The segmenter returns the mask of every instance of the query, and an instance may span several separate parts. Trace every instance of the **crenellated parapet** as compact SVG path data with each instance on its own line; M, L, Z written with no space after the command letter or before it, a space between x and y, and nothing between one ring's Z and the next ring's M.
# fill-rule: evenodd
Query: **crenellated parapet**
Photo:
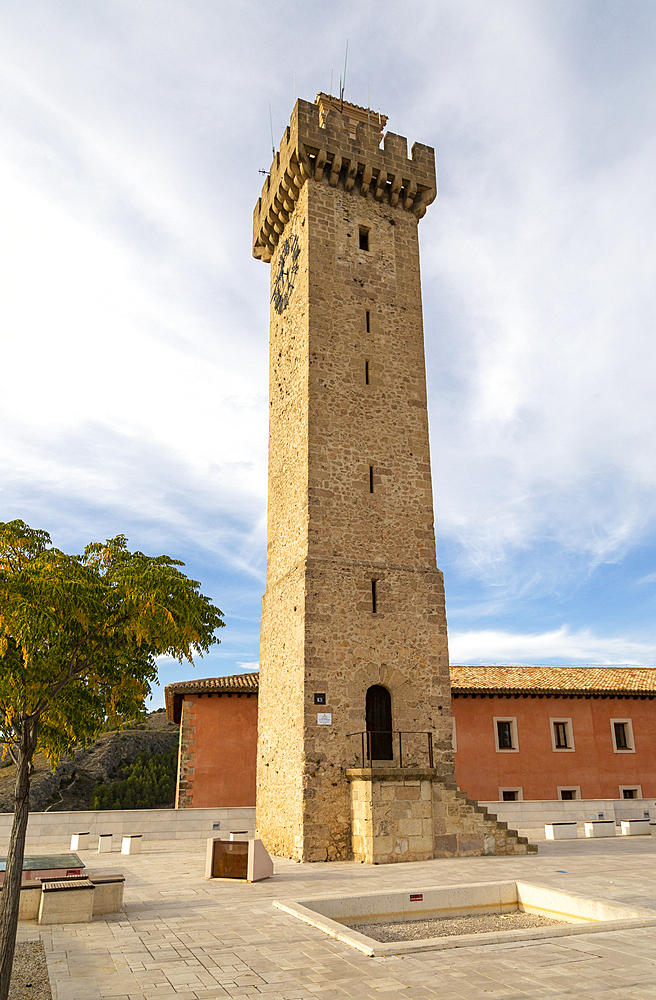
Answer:
M304 184L308 181L338 186L364 198L371 198L411 212L420 220L437 194L434 153L431 147L416 142L408 159L406 138L387 131L381 147L381 128L379 114L344 103L342 112L334 109L336 101L313 103L298 99L254 212L253 255L269 263Z

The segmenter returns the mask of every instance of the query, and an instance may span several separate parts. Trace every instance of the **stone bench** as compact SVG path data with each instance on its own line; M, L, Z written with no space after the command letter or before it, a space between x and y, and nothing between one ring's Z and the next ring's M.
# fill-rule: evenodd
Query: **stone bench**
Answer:
M585 822L585 837L610 837L616 835L616 828L614 820L597 820L595 821Z
M559 821L545 824L545 839L550 840L578 839L577 825L576 821Z
M122 908L124 891L125 876L121 873L115 873L109 874L105 873L97 874L86 873L85 875L64 877L56 881L61 882L74 882L87 878L95 887L93 911L94 916L106 913L120 912ZM51 881L50 879L41 879L41 884Z
M93 912L93 916L109 913L116 913L121 912L123 903L125 876L119 873L111 874L90 875L89 878L95 887Z
M41 883L36 880L24 880L21 885L19 901L19 913L18 917L19 921L32 920L37 920L41 896Z
M621 820L621 834L625 836L646 835L650 835L650 823L649 819L631 819L627 820Z
M55 881L59 883L76 883L82 881L90 881L95 889L93 896L93 916L122 912L125 877L122 873L106 874L94 875L79 875L65 876L55 879L48 877L40 879L23 880L21 887L19 901L19 921L38 921L44 884L48 884ZM70 922L67 918L65 922Z
M38 914L38 921L39 925L48 924L65 924L81 922L90 922L93 915L95 886L89 878L65 878L60 880L50 881L44 880L41 884L41 893Z

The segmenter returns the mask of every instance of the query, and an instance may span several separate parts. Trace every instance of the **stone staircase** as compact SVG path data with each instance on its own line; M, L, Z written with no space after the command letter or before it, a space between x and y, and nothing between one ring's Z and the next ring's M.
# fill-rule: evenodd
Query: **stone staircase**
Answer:
M455 857L489 855L522 855L538 853L538 846L528 842L528 838L520 836L516 830L509 829L507 823L498 820L496 816L460 790L455 780L443 779L433 781L433 820L435 857Z

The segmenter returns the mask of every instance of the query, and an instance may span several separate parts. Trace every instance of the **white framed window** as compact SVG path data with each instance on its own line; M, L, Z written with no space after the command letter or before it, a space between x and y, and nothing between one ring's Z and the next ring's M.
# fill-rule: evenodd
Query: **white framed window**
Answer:
M580 786L573 786L558 786L558 798L563 801L574 800L579 800L581 797Z
M551 734L552 748L554 752L575 752L572 722L571 718L550 718L549 722Z
M523 801L523 787L513 786L515 787L499 787L499 801Z
M456 720L454 716L452 719L452 741L453 749L454 753L457 752L457 741Z
M631 719L611 719L610 722L613 747L615 753L635 753L635 747Z
M506 753L519 752L517 722L515 717L494 717L493 721L496 751Z
M620 799L642 799L642 789L640 785L620 785L619 787Z

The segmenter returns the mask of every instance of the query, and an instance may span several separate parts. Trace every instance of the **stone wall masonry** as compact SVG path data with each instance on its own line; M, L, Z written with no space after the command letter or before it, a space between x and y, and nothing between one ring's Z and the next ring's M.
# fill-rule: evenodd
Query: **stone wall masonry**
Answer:
M195 713L192 699L183 699L181 711L179 734L179 746L175 804L177 809L193 808L193 798Z
M389 133L381 150L379 128L362 121L355 127L337 111L320 118L319 107L299 100L254 214L254 254L272 262L272 284L286 272L285 245L294 237L300 249L295 287L284 310L271 309L269 479L267 590L263 599L258 754L258 829L269 851L309 860L345 859L350 853L350 799L345 773L357 748L349 734L365 728L365 693L371 684L384 684L392 693L394 728L435 732L436 759L443 774L453 774L448 666L442 577L435 565L417 222L436 193L433 150L416 144L408 160L406 139ZM326 694L330 726L319 726L313 696L318 690ZM359 231L369 233L369 250L360 249ZM379 607L373 613L371 589L375 578Z
M363 769L347 770L351 793L352 817L352 853L354 860L370 864L422 861L438 858L490 855L510 855L535 853L538 849L477 803L456 787L455 782L444 781L436 769Z
M299 195L308 179L411 213L419 220L437 194L433 149L420 143L413 144L410 160L407 154L407 138L387 131L382 149L380 130L377 124L358 122L354 135L348 118L333 110L322 117L318 104L298 99L289 124L282 137L279 151L275 156L254 212L253 233L253 255L267 262L272 259L281 236L295 208Z
M62 848L69 849L71 834L89 831L91 835L90 848L96 850L97 838L100 833L113 833L115 850L120 849L122 835L143 834L144 842L162 840L196 839L219 835L232 830L254 829L255 823L255 809L251 807L241 808L126 810L46 812L34 812L29 815L26 844L28 851L43 845L61 844ZM14 814L0 814L0 844L6 847L8 843ZM214 825L220 823L218 835Z
M388 190L350 186L318 167L319 152L312 173L299 188L271 250L272 293L277 276L286 274L285 245L296 236L300 252L295 285L285 310L271 309L270 372L269 485L266 592L262 606L258 740L258 833L270 853L314 861L347 859L351 852L351 802L345 770L355 764L359 741L349 735L365 729L365 696L370 685L383 684L392 694L393 729L434 733L436 766L444 777L453 777L452 726L443 579L436 565L416 213ZM415 148L412 160L390 134L382 151L375 140L376 154L406 179L405 169L422 171L427 190L435 191L433 150ZM333 121L318 137L313 106L297 106L288 141L312 149L323 136L351 142L347 127ZM360 249L360 229L369 233L369 250ZM318 710L331 716L331 725L318 725ZM328 702L317 709L314 693L324 693ZM372 609L372 580L377 582L377 610Z

